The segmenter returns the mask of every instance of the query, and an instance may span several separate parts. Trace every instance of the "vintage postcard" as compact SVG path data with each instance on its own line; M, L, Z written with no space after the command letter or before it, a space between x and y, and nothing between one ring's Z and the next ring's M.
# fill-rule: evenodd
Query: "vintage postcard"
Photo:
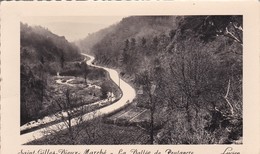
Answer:
M175 2L171 1L109 2L88 1L90 2L1 2L1 153L20 154L210 154L260 154L260 140L259 63L259 8L257 2L250 1L244 2Z

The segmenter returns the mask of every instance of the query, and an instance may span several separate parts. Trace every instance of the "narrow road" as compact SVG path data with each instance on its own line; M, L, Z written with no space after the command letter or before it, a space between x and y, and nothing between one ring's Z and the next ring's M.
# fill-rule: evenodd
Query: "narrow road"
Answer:
M133 102L131 101L135 98L136 94L135 90L127 83L124 81L119 79L119 75L117 71L112 69L92 64L93 60L94 62L94 57L86 54L81 54L90 58L91 59L87 61L87 64L98 68L101 68L109 72L110 77L112 81L114 81L118 86L120 81L120 88L122 91L122 97L116 102L110 105L92 112L86 114L82 117L84 121L87 121L92 119L96 117L111 113L125 106L128 102ZM43 132L47 130L61 130L66 129L66 128L63 122L61 122L56 124L49 126L45 128L39 129L35 131L21 135L21 144L24 144L37 139L44 137L44 133ZM76 118L71 120L73 126L77 124Z

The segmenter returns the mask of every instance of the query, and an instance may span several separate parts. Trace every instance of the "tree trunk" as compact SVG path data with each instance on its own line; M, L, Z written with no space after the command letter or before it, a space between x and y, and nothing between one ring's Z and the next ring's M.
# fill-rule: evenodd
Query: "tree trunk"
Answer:
M151 110L151 116L150 129L150 144L153 144L154 138L153 134L154 136L154 112L151 108L150 112Z
M191 112L190 114L189 105L190 107L189 103L189 99L188 101L185 108L186 109L187 119L188 124L189 128L188 128L191 133L193 132L192 121Z
M228 97L230 89L230 83L231 85L230 80L229 78L229 83L228 81L226 96L225 94L224 98L229 106L230 107L230 111L231 115L234 115L234 111L233 107L228 99Z
M150 120L151 118L150 125L150 144L153 144L154 140L154 117L155 107L155 103L153 101L151 93L150 95L149 93L150 97L150 104L151 102L150 111L151 112L150 115L151 115Z

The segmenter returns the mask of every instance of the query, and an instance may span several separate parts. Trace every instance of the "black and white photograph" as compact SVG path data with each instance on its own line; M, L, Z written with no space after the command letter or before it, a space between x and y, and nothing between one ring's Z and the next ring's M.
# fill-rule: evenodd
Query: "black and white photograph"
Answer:
M1 58L0 63L0 129L1 133L0 146L0 153L7 154L210 154L259 154L260 132L260 45L259 28L260 23L258 3L239 1L233 2L181 1L159 1L110 1L14 2L1 2L0 9L0 41Z
M22 144L31 145L125 145L182 144L186 145L201 144L243 144L243 15L182 15L121 16L39 17L24 18L20 24L20 133L22 140Z

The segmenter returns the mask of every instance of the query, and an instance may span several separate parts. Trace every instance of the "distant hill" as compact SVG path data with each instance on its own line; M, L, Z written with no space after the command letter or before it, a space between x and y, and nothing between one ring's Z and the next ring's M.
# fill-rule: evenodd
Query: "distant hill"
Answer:
M76 42L76 43L80 48L83 52L87 53L94 54L95 51L94 46L95 48L101 43L106 43L110 45L115 45L119 49L121 45L122 47L121 41L124 40L132 38L141 39L144 37L146 38L150 38L156 35L163 33L167 33L176 25L175 18L176 17L170 16L159 16L155 18L151 16L130 16L132 17L127 17L122 19L122 21L117 24L111 26L107 28L101 30L95 33L93 33L89 35L85 38L81 40Z
M109 33L113 31L116 26L117 25L113 25L103 29L97 32L89 34L88 36L83 39L76 41L75 43L79 48L81 52L91 54L93 55L93 50L91 50L94 45L99 42Z
M42 61L51 62L57 62L61 60L62 57L65 61L73 61L78 59L81 58L80 52L76 45L70 43L66 40L64 36L59 36L53 33L44 27L38 26L31 27L26 24L21 23L20 27L21 29L21 41L20 39L21 45L21 62L27 62L36 63L42 60Z

